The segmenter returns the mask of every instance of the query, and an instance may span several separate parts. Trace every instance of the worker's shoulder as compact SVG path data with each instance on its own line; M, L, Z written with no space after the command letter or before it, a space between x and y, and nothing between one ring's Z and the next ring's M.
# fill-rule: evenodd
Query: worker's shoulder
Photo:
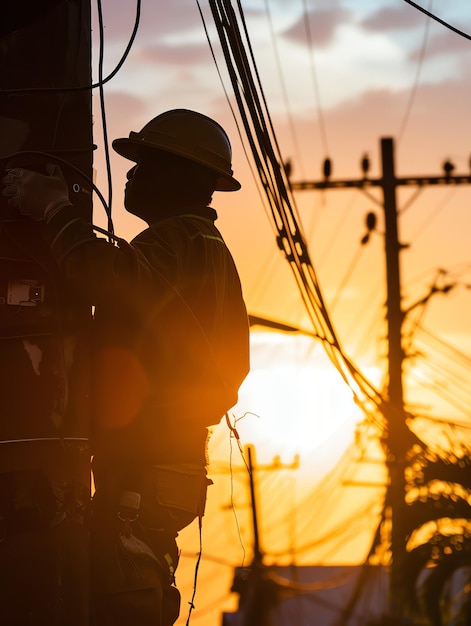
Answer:
M154 223L136 237L133 242L151 243L157 240L163 239L167 241L191 238L200 234L207 233L220 234L214 223L215 219L212 208L210 212L184 212L161 219Z

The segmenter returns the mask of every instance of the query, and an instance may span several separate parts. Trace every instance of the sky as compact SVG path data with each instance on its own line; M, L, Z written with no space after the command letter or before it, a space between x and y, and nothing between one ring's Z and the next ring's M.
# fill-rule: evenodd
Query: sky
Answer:
M262 545L267 561L299 564L359 562L365 555L380 508L384 471L358 462L362 455L381 457L380 450L361 450L357 425L363 419L348 390L316 341L289 265L277 247L273 226L253 168L208 3L200 0L204 24L195 0L143 1L138 34L122 70L104 86L108 140L139 130L152 117L170 108L192 108L220 121L232 139L234 174L243 183L241 192L214 195L219 227L237 263L249 313L303 328L307 334L283 334L256 327L252 334L252 370L230 415L239 432L241 447L255 445ZM370 177L381 176L380 138L394 138L396 171L399 176L440 176L444 160L452 160L455 174L469 174L471 149L471 43L401 0L241 0L257 67L283 159L292 161L292 181L321 180L323 159L332 159L332 179L360 179L360 161L366 153L371 161ZM469 396L471 277L469 238L471 189L469 185L398 190L402 300L406 353L406 401L430 429L431 445L440 445L442 431L431 424L430 415L468 425ZM386 365L384 220L380 194L351 190L295 191L296 208L331 319L345 352L376 385L381 385ZM237 443L223 423L217 427L210 442L212 485L203 527L203 556L193 618L197 626L218 623L221 609L235 606L229 591L233 567L250 563L252 540L247 476ZM124 51L132 30L136 5L128 0L102 0L105 38L104 76L111 72ZM131 239L145 225L123 211L122 192L128 163L113 155L113 217L116 234ZM182 533L182 559L179 574L184 606L179 624L185 623L199 538L194 524ZM422 6L462 31L471 34L471 5L463 0L420 0ZM99 97L94 93L96 181L107 196ZM363 246L368 212L377 214L377 227ZM94 2L94 72L97 76L97 45L96 6ZM93 218L98 225L105 225L104 213L97 201ZM368 476L378 487L354 487ZM207 42L206 27L217 64Z

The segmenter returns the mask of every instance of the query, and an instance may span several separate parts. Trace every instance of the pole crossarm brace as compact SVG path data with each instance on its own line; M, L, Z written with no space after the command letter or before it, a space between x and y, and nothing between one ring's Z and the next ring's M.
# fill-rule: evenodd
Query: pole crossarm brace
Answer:
M331 180L290 182L291 189L295 191L299 190L323 189L334 188L351 188L384 187L384 178L363 178L354 180ZM399 177L393 179L394 186L417 186L419 187L427 185L444 185L471 184L471 175L449 176L443 175L441 176L427 176Z

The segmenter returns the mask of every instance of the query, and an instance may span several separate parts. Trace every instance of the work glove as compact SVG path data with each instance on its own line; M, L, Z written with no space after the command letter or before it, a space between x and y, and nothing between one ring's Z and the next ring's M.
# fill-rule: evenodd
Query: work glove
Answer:
M43 220L48 222L63 208L72 204L69 198L68 187L59 166L52 164L47 164L47 175L34 171L20 168L8 169L2 180L4 187L2 194L8 198L8 204L12 207L17 209L23 215L38 221Z

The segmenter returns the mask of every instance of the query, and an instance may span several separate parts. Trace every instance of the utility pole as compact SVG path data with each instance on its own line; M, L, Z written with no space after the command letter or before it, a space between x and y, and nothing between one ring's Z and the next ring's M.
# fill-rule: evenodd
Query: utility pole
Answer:
M255 476L256 472L261 470L270 471L285 469L297 469L299 466L299 456L295 455L293 462L290 464L282 464L279 457L275 457L271 464L265 465L257 465L254 447L248 444L245 450L247 458L250 498L251 498L252 527L253 531L253 564L261 565L263 560L263 551L261 547L259 527L258 512L257 486Z
M92 315L63 284L56 263L44 238L44 224L23 217L0 197L0 426L0 623L8 624L87 626L89 622L89 600L88 533L84 520L90 497L90 466L88 410L89 368L87 335ZM93 152L91 102L91 9L89 0L23 0L3 4L0 28L0 169L3 178L5 169L21 167L36 169L46 175L48 163L59 165L67 182L71 199L88 220L92 214L92 156Z
M262 561L262 553L260 545L259 533L258 514L256 491L254 473L255 470L253 457L255 453L253 450L252 446L247 446L246 450L247 454L249 479L249 485L251 500L252 521L253 527L253 566L261 565Z
M253 554L252 561L248 569L242 572L236 570L231 591L238 593L240 597L238 612L240 616L239 623L243 626L270 626L270 612L278 601L278 591L277 584L270 577L268 568L263 564L263 552L261 546L259 528L257 490L255 475L259 470L297 469L299 465L299 456L295 456L293 463L286 465L282 464L277 456L270 465L257 465L253 446L248 445L245 449L249 482L250 502L252 518L253 544ZM227 623L227 618L223 618L223 626Z
M406 413L404 405L403 374L404 351L402 345L402 324L404 317L401 300L400 252L404 246L400 242L398 227L396 189L401 186L418 187L429 185L471 184L471 176L453 176L453 166L448 162L444 164L444 173L440 176L397 177L395 172L394 143L393 138L381 138L382 174L380 178L374 179L368 177L368 162L363 160L363 178L344 180L330 180L330 160L324 163L324 179L319 181L290 182L290 186L293 191L355 188L365 190L370 187L378 187L382 189L385 226L385 250L387 293L386 311L388 356L388 377L386 391L386 401L382 409L385 420L384 441L390 483L387 490L385 506L391 523L391 552L392 556L390 580L389 609L391 618L398 619L404 617L404 609L401 598L403 564L406 551L404 534L401 530L401 518L405 505L405 459L412 440L412 435L406 424Z

